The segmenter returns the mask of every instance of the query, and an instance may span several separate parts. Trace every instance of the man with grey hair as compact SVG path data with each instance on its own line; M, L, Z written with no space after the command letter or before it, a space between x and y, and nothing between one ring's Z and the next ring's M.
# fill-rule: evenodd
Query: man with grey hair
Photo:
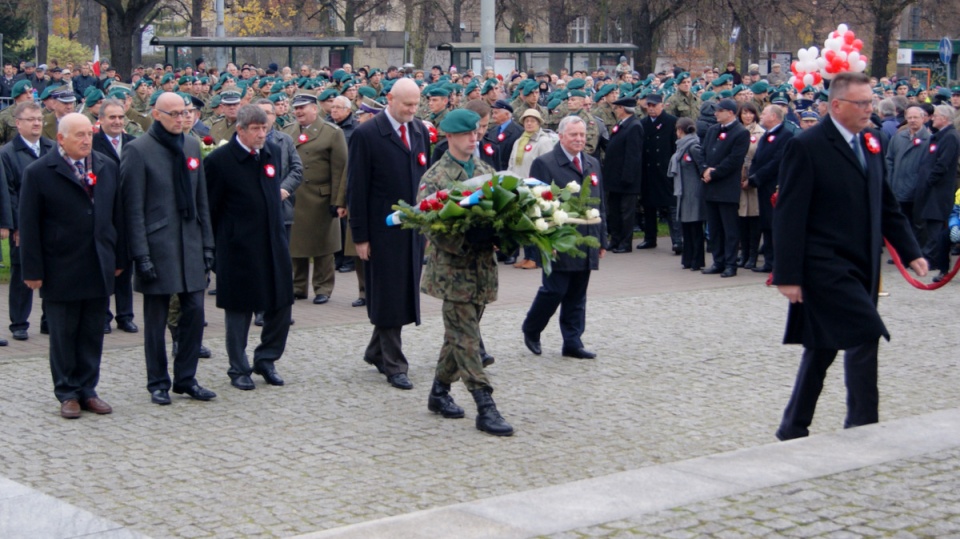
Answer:
M877 112L881 119L881 131L891 139L895 136L899 127L899 121L897 117L897 108L892 98L885 98L879 102Z
M920 228L920 238L923 254L933 268L946 272L949 261L948 256L940 256L938 245L954 202L954 193L956 189L957 164L960 157L960 136L953 124L955 113L950 105L937 105L932 116L932 128L937 131L929 138L927 149L920 160L917 175L918 180L913 213L915 227Z
M885 154L886 178L905 216L913 223L914 203L919 177L919 165L928 151L928 140L931 134L925 125L927 114L919 105L912 105L905 111L906 127L898 131L894 128L894 134L891 138ZM880 104L882 110L885 104L895 112L893 100L884 99ZM919 231L914 224L914 231L919 239ZM889 123L885 120L884 127ZM897 123L894 116L893 122Z
M609 228L611 239L611 252L616 253L632 252L633 225L635 221L637 198L641 191L641 181L644 131L640 119L635 116L636 99L632 97L624 97L612 102L612 109L617 123L611 128L611 137L607 147L603 169L609 213Z
M763 239L763 248L764 264L751 270L760 273L768 273L773 270L774 258L774 245L772 236L773 208L771 197L776 192L779 181L779 166L788 141L792 139L794 133L785 128L783 108L775 105L767 105L763 110L758 122L765 130L757 145L748 173L748 183L758 189L758 199Z
M285 385L273 364L283 355L289 330L293 294L292 269L281 207L281 157L276 145L265 143L273 122L258 105L245 105L238 110L237 130L230 142L211 153L204 161L212 226L216 241L217 307L225 310L226 344L230 365L228 371L233 386L242 390L253 390L255 386L250 374L260 374L269 385ZM260 343L255 349L252 369L247 359L246 348L251 318L255 312L263 312L264 323Z

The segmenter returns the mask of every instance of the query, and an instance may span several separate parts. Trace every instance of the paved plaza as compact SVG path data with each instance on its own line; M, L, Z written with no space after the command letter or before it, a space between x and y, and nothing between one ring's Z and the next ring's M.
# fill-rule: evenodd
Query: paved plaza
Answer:
M792 385L801 349L780 345L787 301L763 284L766 276L747 271L730 280L679 270L679 258L661 249L608 256L591 278L585 346L599 354L596 360L562 359L556 318L543 336L544 355L534 357L523 345L520 325L539 284L540 273L501 266L500 300L487 308L482 325L485 343L497 362L489 368L499 409L517 431L512 438L495 438L474 429L475 405L461 383L451 393L467 412L466 419L442 419L425 409L443 331L438 300L424 297L423 325L403 331L414 391L397 391L360 358L371 331L364 310L348 306L356 297L355 274L340 274L331 302L320 306L298 300L286 354L276 366L288 385L271 388L255 375L257 390L245 393L229 386L222 314L208 295L206 342L215 356L201 362L197 380L219 396L208 404L176 396L170 407L152 405L147 392L141 334L107 334L99 393L116 410L112 415L63 420L52 391L44 337L38 334L39 309L33 314L30 340L0 349L3 392L0 397L0 537L425 537L832 536L960 536L960 374L956 350L960 301L955 283L935 292L916 291L885 264L881 312L894 339L880 348L881 424L842 432L845 394L840 364L831 369L809 439L778 444L773 436Z

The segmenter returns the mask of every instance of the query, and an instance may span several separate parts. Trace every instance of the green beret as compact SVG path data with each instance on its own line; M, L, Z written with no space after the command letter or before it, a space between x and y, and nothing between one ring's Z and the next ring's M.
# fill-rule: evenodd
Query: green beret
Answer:
M33 88L28 80L19 80L13 87L11 93L11 97L15 98L23 94L28 92L32 92Z
M182 92L176 92L176 96L177 95L183 99L185 105L190 105L192 102L191 97L189 94Z
M158 99L164 92L163 90L155 90L151 95L149 99L149 106L155 106Z
M175 80L175 75L172 73L166 73L161 79L160 84L162 85L166 84Z
M699 93L699 92L704 89L699 85L695 85L691 87L691 91L695 93Z
M447 83L443 86L450 92L451 95L456 94L462 94L463 90L463 86L458 83Z
M527 96L534 92L539 90L539 84L536 80L532 79L527 79L524 83L520 85L520 91L523 96Z
M447 113L439 125L439 129L449 134L467 133L477 129L480 121L480 115L468 109L456 109Z
M209 84L209 77L205 77L207 76L203 77L199 77L198 81L201 85L205 85Z
M414 81L418 86L419 87L425 87L423 86L427 83L424 80L420 79L413 79Z
M340 93L335 89L331 88L325 90L319 94L317 98L318 102L326 101L327 100L340 95Z
M283 81L277 81L271 86L270 93L274 94L282 92L286 86L286 83Z
M221 79L215 84L211 87L211 91L215 93L219 92L221 89L223 83L223 79Z
M950 88L952 95L960 95L960 86L954 86Z
M345 93L350 89L355 87L355 83L352 79L351 80L343 84L341 88L341 93Z
M42 101L52 97L53 92L57 89L57 86L48 85L44 90L39 96L39 100ZM24 80L20 82L25 82Z
M367 86L362 86L358 88L358 93L364 97L368 98L373 99L377 97L377 92L374 88Z
M103 92L97 89L93 89L93 91L89 91L85 92L85 107L92 107L105 98Z
M496 79L489 79L485 81L481 90L481 95L486 95L490 91L496 87L498 82Z
M732 90L724 90L719 93L719 97L722 99L731 98L733 97L733 93Z
M471 93L479 88L479 83L474 78L465 88L463 93L467 94Z
M633 84L627 83L622 83L624 84L620 84L620 92L625 95L630 93L634 91L635 88Z
M768 92L769 88L769 84L765 81L761 80L751 85L750 90L755 94L760 94Z
M674 81L673 79L669 79L661 84L661 90L666 91L672 89L674 85Z
M515 86L510 98L512 100L514 100L518 98L520 94L520 90L521 90L519 83L517 86Z
M121 87L117 87L110 90L110 91L107 95L108 98L112 98L124 100L133 94L125 88Z
M576 89L574 90L568 90L566 94L567 97L585 97L588 95L582 90Z
M214 95L211 99L207 106L211 109L213 109L221 105L221 96L219 95Z
M107 91L113 84L115 81L116 83L115 79L108 78L103 81L103 91Z
M392 79L394 80L384 81L382 85L381 95L384 96L388 93L389 93L392 88L392 87L397 79Z
M178 85L182 85L190 83L191 85L193 82L193 78L192 76L184 75L179 78L177 82Z
M134 83L133 87L136 91L141 85L153 86L153 80L148 78L144 77L140 79L135 83Z
M907 92L907 97L914 97L918 95L919 91L917 90L912 89Z
M605 84L596 92L593 98L593 102L598 102L604 97L612 92L619 87L615 84Z
M450 93L443 85L439 84L435 84L426 88L423 93L425 95L428 97L442 97L446 98L449 97Z
M711 82L711 86L715 88L717 88L725 84L726 82L725 78L720 77L715 79Z
M447 82L450 80L450 76L445 74L438 78L437 82L439 83L442 82Z
M271 94L268 99L272 102L276 104L279 100L280 101L288 100L288 97L286 93L282 92Z
M648 75L644 80L639 83L643 86L647 86L649 85L653 82L654 78L653 75Z
M382 70L378 68L372 68L368 74L368 77L371 77L375 75L383 73L382 72Z
M731 82L733 81L733 77L732 75L728 73L724 73L718 78L723 80L726 82Z
M690 73L688 72L683 72L681 73L675 77L676 83L678 84L682 82L686 79L690 78Z
M701 101L706 102L712 100L716 95L714 92L710 91L705 91L701 96Z
M555 98L555 99L550 100L547 105L547 109L551 111L555 110L559 107L562 102L560 99Z
M586 84L584 79L572 78L565 86L567 90L574 90L583 89Z
M734 88L730 91L731 93L731 97L733 97L747 89L744 85L740 84L733 87Z

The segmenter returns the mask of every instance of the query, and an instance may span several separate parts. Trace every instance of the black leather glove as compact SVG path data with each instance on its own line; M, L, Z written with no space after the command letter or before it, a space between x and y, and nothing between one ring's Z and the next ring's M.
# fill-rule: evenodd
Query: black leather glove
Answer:
M475 249L480 249L492 247L497 242L496 230L490 225L485 225L471 228L465 232L464 237L465 241Z
M214 250L204 250L203 255L205 270L209 272L213 271L214 267L215 259Z
M135 259L135 265L136 273L143 282L150 282L156 280L158 276L157 275L156 269L149 256L140 256Z

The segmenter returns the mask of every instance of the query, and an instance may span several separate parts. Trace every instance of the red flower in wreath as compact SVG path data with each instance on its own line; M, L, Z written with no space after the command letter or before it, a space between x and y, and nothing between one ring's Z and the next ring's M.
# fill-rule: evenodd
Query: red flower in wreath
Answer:
M425 199L420 202L419 208L421 212L425 212L430 210L430 203L428 199Z
M97 182L97 177L92 171L87 173L87 184L90 186L95 186Z
M301 133L298 138L298 140L301 144L306 142L309 140L307 135L305 133Z
M213 145L215 142L212 136L206 135L208 136L203 137L202 141L204 145Z
M548 190L543 192L541 196L543 200L550 201L554 199L552 191L548 191Z
M870 153L875 154L879 153L881 149L880 142L869 132L864 134L864 138L866 143L867 149Z
M443 201L447 200L449 197L448 191L444 190L440 190L442 191L438 191L436 196L438 200Z
M264 168L265 173L268 178L274 178L276 172L275 167L271 164L267 164Z
M194 171L198 169L200 164L199 159L198 159L194 157L189 157L187 160L187 166L190 171Z

